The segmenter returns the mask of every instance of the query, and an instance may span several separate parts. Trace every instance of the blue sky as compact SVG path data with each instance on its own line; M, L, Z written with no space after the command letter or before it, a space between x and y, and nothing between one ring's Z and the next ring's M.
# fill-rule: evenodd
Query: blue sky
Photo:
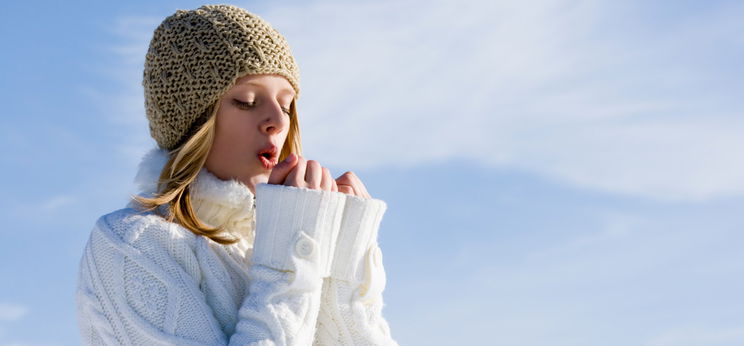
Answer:
M505 345L731 346L744 344L744 212L744 67L744 6L738 1L533 1L234 2L267 19L286 36L300 65L303 93L299 102L305 154L330 167L335 176L351 169L361 176L371 194L389 203L380 234L388 276L385 315L402 345L494 344ZM3 172L0 216L5 220L0 245L0 345L77 345L74 299L78 259L96 217L125 205L140 156L155 144L147 132L140 82L145 51L155 25L177 9L198 8L199 2L73 2L4 2L0 7L0 34L4 48L0 60L3 125L0 129Z

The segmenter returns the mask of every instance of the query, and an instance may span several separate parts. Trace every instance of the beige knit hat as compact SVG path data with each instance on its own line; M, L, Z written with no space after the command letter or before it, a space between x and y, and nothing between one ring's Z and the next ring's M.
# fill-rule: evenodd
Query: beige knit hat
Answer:
M299 96L299 70L284 37L258 16L235 6L225 5L206 5L194 10L180 10L165 19L155 30L147 52L143 76L146 111L151 135L161 148L169 150L175 149L194 133L208 118L207 110L229 89L233 86L237 78L247 74L277 74L287 78Z

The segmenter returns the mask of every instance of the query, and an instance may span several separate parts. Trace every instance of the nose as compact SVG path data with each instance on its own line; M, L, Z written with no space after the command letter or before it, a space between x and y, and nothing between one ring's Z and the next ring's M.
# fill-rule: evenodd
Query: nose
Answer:
M273 102L269 105L268 105L265 113L264 118L260 125L261 127L261 131L269 135L280 133L289 126L289 122L288 118L284 113L280 105L276 102Z

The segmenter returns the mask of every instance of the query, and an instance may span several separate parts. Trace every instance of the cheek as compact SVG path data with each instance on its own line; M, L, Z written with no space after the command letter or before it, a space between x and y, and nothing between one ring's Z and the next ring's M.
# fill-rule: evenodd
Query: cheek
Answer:
M290 129L289 122L287 125L283 127L284 129L281 135L281 142L283 146L286 144L286 141L289 136Z
M225 136L234 140L245 139L245 138L253 135L250 131L255 129L255 124L251 122L251 117L246 116L237 112L227 112L223 117L219 118L217 124L218 134L224 134Z
M249 118L244 116L242 117L237 114L222 114L225 116L218 118L213 147L223 155L220 156L233 158L242 156L251 151L255 134L250 131L253 129L254 124L250 124Z

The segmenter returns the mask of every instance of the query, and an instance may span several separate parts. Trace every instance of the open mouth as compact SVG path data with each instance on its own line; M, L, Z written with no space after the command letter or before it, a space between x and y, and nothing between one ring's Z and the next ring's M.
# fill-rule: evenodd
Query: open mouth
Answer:
M277 164L277 149L275 145L270 145L260 150L257 155L265 169L270 170Z

